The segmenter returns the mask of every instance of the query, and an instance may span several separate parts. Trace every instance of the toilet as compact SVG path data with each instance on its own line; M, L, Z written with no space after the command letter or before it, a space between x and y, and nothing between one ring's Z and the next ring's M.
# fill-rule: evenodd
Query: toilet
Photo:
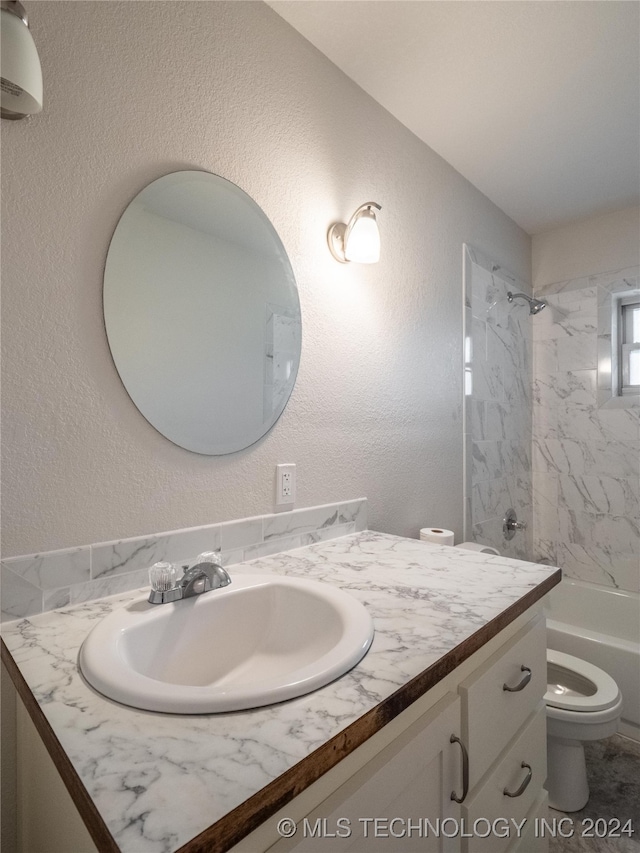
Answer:
M615 680L599 668L581 659L552 649L547 649L547 690L545 697L547 712L547 742L549 807L568 813L579 810L587 803L589 796L583 742L607 738L616 732L622 706L622 696Z

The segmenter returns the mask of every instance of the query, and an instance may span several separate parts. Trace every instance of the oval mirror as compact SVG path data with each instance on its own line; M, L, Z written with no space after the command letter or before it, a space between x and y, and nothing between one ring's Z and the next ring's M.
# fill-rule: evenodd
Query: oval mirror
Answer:
M253 444L273 426L285 408L296 380L301 348L301 312L295 278L283 244L266 215L244 191L227 180L203 171L182 171L163 176L145 187L128 206L115 229L106 260L103 295L106 332L114 362L127 392L144 417L168 439L186 449L208 455L228 454Z

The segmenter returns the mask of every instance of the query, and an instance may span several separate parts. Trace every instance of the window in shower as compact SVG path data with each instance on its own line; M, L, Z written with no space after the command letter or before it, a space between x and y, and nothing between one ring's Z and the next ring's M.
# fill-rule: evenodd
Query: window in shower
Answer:
M637 268L629 268L622 274L609 274L599 277L598 286L597 349L597 399L599 408L615 408L634 409L640 405L640 275Z
M619 302L619 312L620 368L620 393L623 395L640 393L640 296L622 298Z

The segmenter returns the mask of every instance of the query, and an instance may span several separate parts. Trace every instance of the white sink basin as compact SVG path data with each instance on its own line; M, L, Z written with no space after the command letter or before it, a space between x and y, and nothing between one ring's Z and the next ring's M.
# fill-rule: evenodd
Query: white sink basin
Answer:
M297 697L323 686L348 671L365 655L372 641L375 628L365 607L349 594L328 584L288 576L265 575L235 575L230 586L169 604L153 605L141 598L107 616L88 634L78 657L82 674L93 687L111 699L140 709L183 714L222 712L258 707Z

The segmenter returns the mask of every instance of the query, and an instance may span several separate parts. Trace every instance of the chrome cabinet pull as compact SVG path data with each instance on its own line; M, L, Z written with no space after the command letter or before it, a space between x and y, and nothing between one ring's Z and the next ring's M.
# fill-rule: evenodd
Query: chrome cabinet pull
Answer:
M462 752L462 766L463 788L461 797L457 797L455 791L452 791L451 795L451 799L457 803L462 803L466 798L469 788L469 758L467 750L464 744L460 738L452 734L450 738L450 743L457 743L460 745Z
M531 781L532 777L532 769L530 765L523 761L520 768L527 769L527 773L524 780L516 791L511 792L505 787L503 790L503 794L508 797L515 798L521 796Z
M524 689L524 688L530 681L532 676L532 672L530 668L522 664L521 670L524 674L519 683L513 687L508 686L505 682L503 685L503 691L512 692L518 692Z

